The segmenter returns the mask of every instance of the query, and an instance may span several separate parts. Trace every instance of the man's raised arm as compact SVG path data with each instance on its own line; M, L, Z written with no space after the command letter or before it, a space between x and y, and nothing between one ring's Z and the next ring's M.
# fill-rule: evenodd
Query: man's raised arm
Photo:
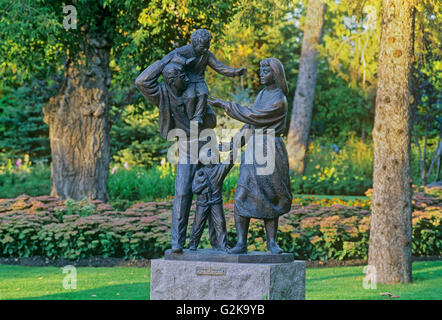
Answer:
M158 80L165 66L165 64L161 61L157 61L148 67L139 75L135 81L135 85L141 92L145 98L155 105L159 104L160 97L160 93Z

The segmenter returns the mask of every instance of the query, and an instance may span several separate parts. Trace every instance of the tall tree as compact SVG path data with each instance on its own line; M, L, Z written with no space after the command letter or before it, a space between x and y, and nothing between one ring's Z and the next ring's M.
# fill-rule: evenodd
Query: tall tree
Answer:
M81 199L86 196L91 199L107 200L106 182L110 157L110 140L109 133L111 125L109 114L110 104L109 88L111 81L129 91L137 74L142 68L172 49L188 41L193 30L197 28L208 28L215 32L221 30L223 23L229 19L233 1L196 0L190 4L184 0L157 0L132 2L124 0L72 0L78 19L77 28L66 31L62 25L65 18L63 4L56 0L18 0L0 2L0 55L5 58L0 65L0 77L20 81L28 80L36 75L43 76L64 69L64 81L57 96L52 98L43 109L45 122L49 125L52 157L51 195L63 198Z
M51 146L52 161L51 172L51 195L62 199L71 198L77 200L87 197L91 199L108 200L106 184L110 159L110 132L108 88L111 82L111 76L109 64L111 46L105 30L92 34L85 34L85 39L81 48L81 55L74 60L68 58L65 81L56 97L51 99L43 108L44 120L49 126L49 135Z
M303 174L305 169L305 158L308 146L308 141L311 123L313 103L316 84L317 68L318 45L320 41L324 22L325 4L325 0L309 0L308 5L304 31L299 71L292 112L287 142L287 147L290 167L296 174Z
M375 268L377 281L381 283L407 283L412 281L411 240L412 227L411 218L412 209L411 204L412 188L410 134L411 116L410 103L412 99L410 92L410 84L413 53L414 25L414 1L390 0L383 0L382 7L382 22L381 37L378 67L378 78L375 115L375 122L373 131L374 151L373 191L372 210L369 250L369 264Z

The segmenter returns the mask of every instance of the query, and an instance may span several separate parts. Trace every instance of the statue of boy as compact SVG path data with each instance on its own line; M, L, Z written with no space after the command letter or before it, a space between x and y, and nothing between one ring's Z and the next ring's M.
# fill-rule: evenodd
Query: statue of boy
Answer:
M192 192L197 195L197 202L195 216L189 241L189 250L197 250L207 219L211 219L212 223L212 229L209 225L209 235L213 246L220 251L228 252L226 224L223 207L222 188L223 182L234 163L233 151L231 151L229 157L226 161L215 164L209 163L205 165L201 163L199 164L192 183Z
M225 65L218 60L213 53L209 51L211 41L212 37L208 30L204 29L199 29L194 31L191 37L191 44L175 49L164 57L162 61L166 64L170 61L184 65L185 72L189 79L189 84L183 96L185 101L187 114L191 121L197 121L200 126L203 121L203 116L206 111L207 105L207 100L209 92L205 79L205 75L206 67L209 66L220 74L230 77L245 75L248 69L244 68L237 69Z

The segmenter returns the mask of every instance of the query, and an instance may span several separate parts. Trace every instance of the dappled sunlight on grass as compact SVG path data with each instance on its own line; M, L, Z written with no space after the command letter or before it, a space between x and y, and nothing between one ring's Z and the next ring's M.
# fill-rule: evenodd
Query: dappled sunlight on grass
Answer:
M127 267L97 268L77 267L77 289L67 290L62 287L63 280L66 275L62 273L62 269L54 267L28 267L0 265L0 299L27 299L50 300L108 300L117 299L144 300L149 299L150 279L150 269L146 268ZM414 282L410 284L386 285L377 285L376 289L364 289L362 284L364 275L362 266L358 267L308 268L306 275L306 298L318 300L349 299L390 299L380 294L387 292L400 297L395 299L442 299L442 289L441 285L442 273L442 261L435 261L431 262L413 262L413 276Z

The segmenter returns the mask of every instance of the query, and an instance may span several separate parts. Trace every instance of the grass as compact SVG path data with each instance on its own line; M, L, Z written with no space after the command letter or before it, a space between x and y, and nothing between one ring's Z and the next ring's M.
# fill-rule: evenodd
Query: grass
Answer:
M149 299L149 292L150 270L145 268L125 267L99 268L77 267L77 289L67 290L63 288L62 283L67 274L63 274L61 268L51 267L28 267L4 265L0 265L0 300L7 299L69 300L108 300L117 299L144 300ZM413 267L413 274L414 282L406 285L377 285L377 289L363 289L362 282L364 276L362 267L308 268L306 276L306 298L319 300L366 299L389 299L379 293L389 292L403 299L415 300L420 299L442 299L442 261L435 261L431 262L414 262Z
M68 274L63 274L62 268L52 267L28 267L4 265L0 265L0 300L9 299L64 300L145 300L149 298L149 289L150 273L146 268L124 267L97 268L89 267L77 267L77 289L67 290L63 288L63 280Z
M369 300L390 299L381 295L381 293L388 292L401 298L393 298L400 300L442 300L442 261L433 261L431 262L417 262L413 263L413 283L409 284L387 285L377 284L376 289L363 289L363 279L365 275L363 272L363 267L312 268L307 270L306 281L306 299L325 300L345 300L350 299L361 300Z

